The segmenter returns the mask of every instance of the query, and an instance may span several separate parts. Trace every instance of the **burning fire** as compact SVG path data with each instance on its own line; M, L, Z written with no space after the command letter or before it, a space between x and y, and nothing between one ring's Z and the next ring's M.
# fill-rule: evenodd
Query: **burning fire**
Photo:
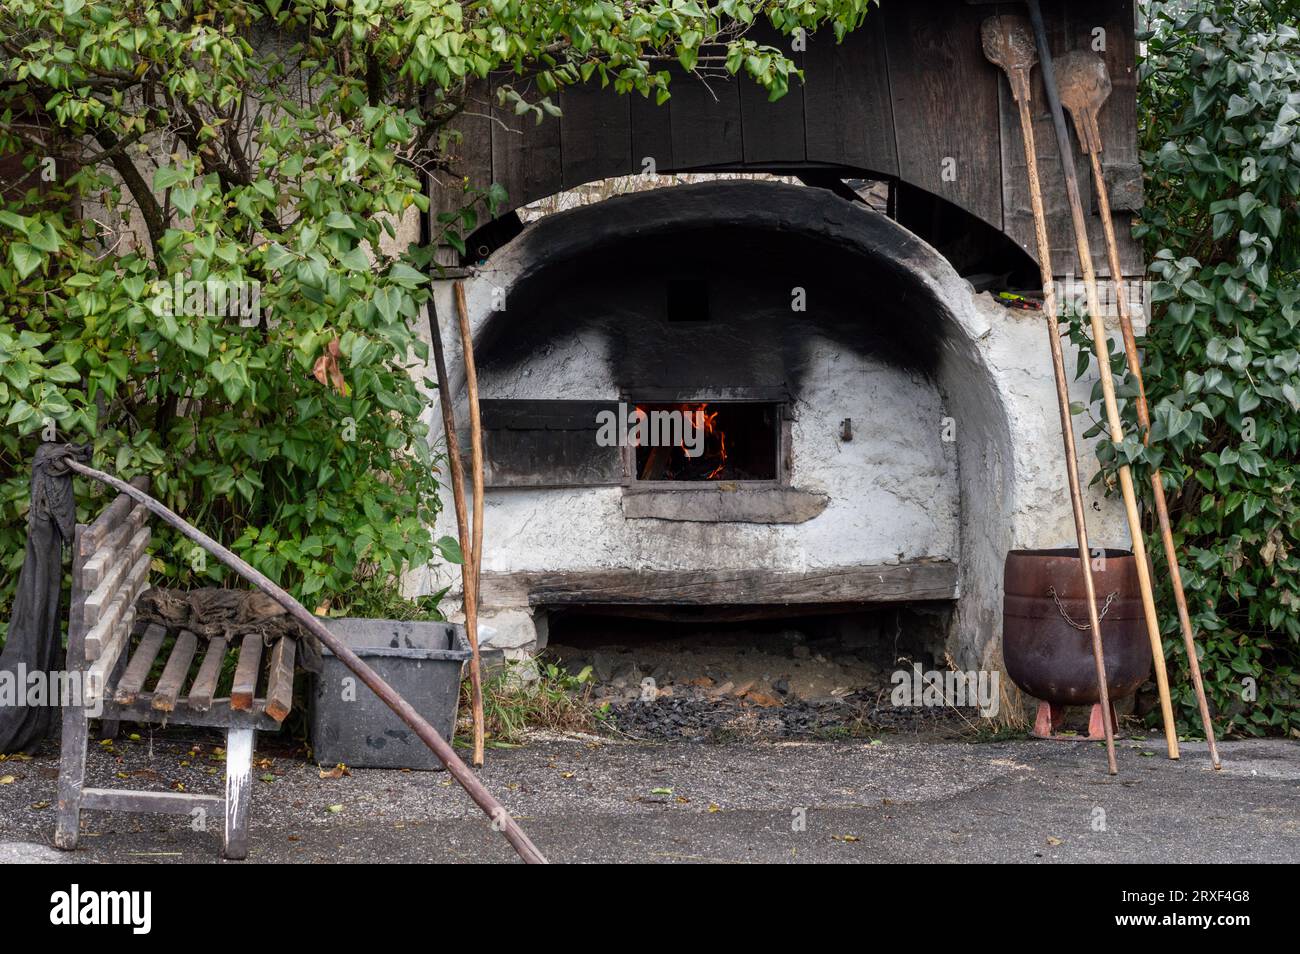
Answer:
M702 458L706 465L713 465L702 479L713 480L720 479L727 463L728 456L725 432L718 426L718 410L709 410L709 402L688 402L670 404L636 405L635 414L639 421L644 421L650 412L670 411L681 415L684 424L689 425L695 432L704 434L704 451ZM655 479L672 466L670 451L680 449L688 462L692 459L687 453L684 435L680 435L675 447L655 447L641 471L639 479Z

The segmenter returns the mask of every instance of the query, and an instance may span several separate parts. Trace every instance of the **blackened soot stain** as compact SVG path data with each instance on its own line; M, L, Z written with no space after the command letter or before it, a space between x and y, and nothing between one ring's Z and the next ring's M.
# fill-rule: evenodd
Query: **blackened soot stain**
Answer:
M868 258L822 240L787 231L708 228L669 234L614 239L579 257L545 266L511 290L508 309L488 323L477 347L481 373L506 374L521 370L548 345L568 337L595 335L604 338L618 387L629 389L646 386L671 388L766 387L785 385L800 394L807 338L818 335L842 347L933 378L943 342L942 318L926 293L918 291L906 265L884 257ZM667 283L679 279L708 295L708 321L669 321ZM796 289L801 289L805 310L795 310Z

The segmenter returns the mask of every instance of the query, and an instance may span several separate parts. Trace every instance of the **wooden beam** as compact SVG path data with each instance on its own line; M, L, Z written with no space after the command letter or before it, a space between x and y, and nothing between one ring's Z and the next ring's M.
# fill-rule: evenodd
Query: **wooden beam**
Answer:
M805 522L821 514L830 503L827 495L786 487L746 487L724 490L714 482L705 482L703 486L669 491L625 492L621 499L624 516L629 519L652 519L686 522L742 522L760 524L797 524Z
M120 704L130 704L142 689L158 655L166 635L165 628L157 624L150 624L141 638L114 693L114 701Z
M100 584L111 567L118 552L138 530L146 520L148 513L145 508L137 506L111 531L83 567L83 583L88 590L93 590Z
M183 629L178 635L153 695L152 708L159 711L170 712L175 709L177 698L185 681L197 647L197 637L191 632Z
M691 606L739 604L760 605L841 603L848 604L955 599L958 595L957 568L953 562L937 560L899 564L829 568L799 573L764 570L702 571L649 571L628 569L564 572L483 573L483 603L498 606L522 605L547 606L582 605L668 605Z
M148 553L140 555L112 597L107 609L101 613L87 604L83 610L86 625L94 627L85 635L85 646L86 660L98 661L112 649L122 649L125 645L125 638L130 633L130 623L123 622L130 616L133 620L136 601L147 585L148 573L152 559Z
M119 705L110 701L105 701L103 718L112 718L124 722L164 724L170 723L224 730L239 726L271 731L276 730L281 726L263 713L261 699L255 699L248 710L235 710L226 697L214 699L209 709L204 711L184 710L175 713L152 709L152 693L142 691L130 705Z
M258 681L263 644L262 638L255 634L249 634L243 638L232 686L230 701L231 708L243 711L251 711Z
M83 609L85 625L93 630L100 621L100 615L121 591L126 591L133 582L140 582L135 575L138 570L137 562L145 552L150 538L149 527L141 527L132 538L124 550L115 553L112 563L104 572L92 591L86 598ZM88 646L88 652L93 653L96 647ZM148 563L147 559L144 565L147 573Z
M118 495L83 532L82 536L76 541L77 551L83 557L89 556L99 549L105 538L132 509L133 502L129 496L123 493ZM130 482L131 486L147 492L149 485L148 477L134 477Z
M277 722L282 722L292 708L294 673L294 661L296 650L296 641L289 637L282 637L276 643L272 650L265 709L266 713Z
M202 662L186 701L187 708L199 712L206 712L212 707L214 695L228 647L228 641L221 636L210 639Z
M189 815L197 808L219 815L224 811L225 802L223 798L211 795L179 792L154 792L84 788L82 794L82 809Z
M227 859L240 860L246 857L248 845L248 816L251 803L251 778L254 737L254 731L249 728L232 728L227 734L226 774L224 808L224 819L223 854Z

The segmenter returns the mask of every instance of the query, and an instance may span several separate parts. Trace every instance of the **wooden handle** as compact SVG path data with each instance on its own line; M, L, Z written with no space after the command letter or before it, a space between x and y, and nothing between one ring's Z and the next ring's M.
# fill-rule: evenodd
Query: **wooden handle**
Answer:
M1180 758L1159 623L1155 608L1152 583L1131 471L1127 463L1119 466L1118 477L1137 570L1143 611L1153 658L1153 665L1160 703L1169 759ZM1077 181L1072 175L1066 174L1066 187L1076 245L1084 280L1093 347L1103 391L1103 401L1109 436L1117 444L1123 442L1124 434L1118 407L1107 345L1109 338L1101 311L1096 279ZM1059 145L1063 151L1072 148L1068 137Z
M1098 361L1109 433L1113 441L1123 441L1123 432L1116 401L1107 345L1108 337L1099 307L1096 282L1070 138L1059 96L1049 41L1038 0L1026 0L1033 29L1055 133L1080 266L1083 273L1091 322L1094 351ZM1177 759L1179 754L1158 620L1156 615L1143 535L1130 471L1126 464L1119 468L1119 479L1137 567L1143 606L1153 658L1157 687L1159 693L1169 759Z
M1032 118L1027 97L1019 101L1019 112L1044 295L1044 312L1047 318L1049 338L1066 465L1067 478L1088 608L1092 646L1097 675L1109 773L1114 776L1118 772L1114 744L1114 733L1106 674L1101 626L1096 606L1096 595L1081 487L1064 359L1060 337L1056 297L1051 265L1050 248L1038 174Z
M1136 409L1145 445L1150 443L1150 416L1127 292L1123 278L1113 220L1101 160L1101 139L1096 131L1096 147L1089 152L1095 190L1106 243L1108 259L1123 336L1127 366L1137 386ZM1213 767L1217 770L1222 768L1203 682L1193 628L1182 582L1161 471L1157 468L1151 474L1151 484L1164 551L1193 685ZM1090 113L1091 128L1099 130L1095 113Z
M481 422L473 344L464 290L462 281L456 280L453 285L462 345L462 357L466 374L467 398L471 431L471 460L473 496L472 543L469 553L462 553L469 563L470 571L465 577L473 581L472 592L466 589L464 599L467 631L471 633L470 639L473 651L471 677L474 700L474 731L473 766L480 767L484 761L484 734L477 636L483 539L484 479Z
M465 496L463 464L454 419L454 405L449 382L440 327L434 304L429 302L429 324L450 473L459 544L462 552L462 601L465 608L467 639L471 647L470 672L472 721L476 766L482 764L482 744L484 729L480 656L477 635L477 578L471 558L470 534Z

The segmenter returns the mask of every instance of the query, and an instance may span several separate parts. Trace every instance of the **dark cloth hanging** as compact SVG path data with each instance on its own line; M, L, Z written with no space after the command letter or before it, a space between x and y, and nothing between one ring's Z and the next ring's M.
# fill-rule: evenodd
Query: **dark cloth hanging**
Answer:
M32 467L26 549L7 630L7 640L0 658L0 679L9 682L14 698L5 697L0 708L0 754L33 750L49 733L59 711L59 699L45 698L46 705L26 706L27 681L23 676L38 672L49 674L62 668L61 613L63 570L63 548L72 544L76 518L72 473L65 462L70 458L88 464L91 448L72 444L44 443L38 447ZM47 694L59 680L46 678Z
M158 624L172 631L185 629L204 639L225 638L231 646L238 645L245 635L258 635L267 647L285 636L299 640L297 658L299 665L308 672L319 673L322 667L320 646L316 637L306 630L269 596L259 590L241 590L210 587L182 590L153 587L142 594L137 603L137 619Z

